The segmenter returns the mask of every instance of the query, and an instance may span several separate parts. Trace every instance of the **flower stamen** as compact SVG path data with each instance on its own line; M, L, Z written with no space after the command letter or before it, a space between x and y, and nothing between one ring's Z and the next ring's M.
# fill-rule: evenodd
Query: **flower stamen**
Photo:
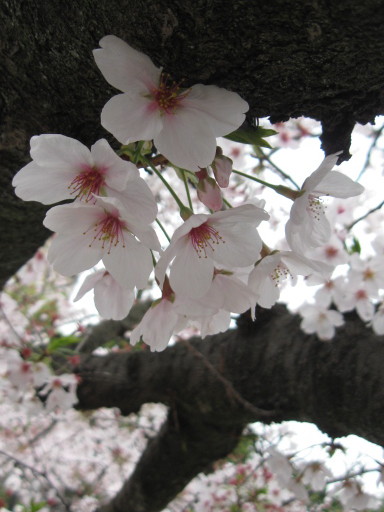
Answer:
M100 221L93 225L93 230L95 233L89 247L91 247L97 241L102 243L101 248L104 250L107 245L108 248L108 254L110 254L112 248L117 246L122 241L122 247L125 248L124 231L126 228L125 223L116 216L106 211L104 217ZM89 230L83 233L86 234Z
M189 233L189 237L193 246L200 259L204 253L204 258L207 258L207 250L208 248L214 251L214 245L218 245L220 242L225 243L225 242L217 230L206 222L195 228L192 228Z
M84 166L83 170L74 178L68 188L71 190L71 195L75 195L76 199L83 200L86 202L95 201L94 195L99 195L102 188L105 184L105 169L93 167Z

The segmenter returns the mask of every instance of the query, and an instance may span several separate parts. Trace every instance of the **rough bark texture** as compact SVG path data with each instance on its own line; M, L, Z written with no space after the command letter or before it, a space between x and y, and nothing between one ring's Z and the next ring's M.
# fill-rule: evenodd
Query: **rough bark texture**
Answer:
M384 52L384 3L380 0L276 0L272 2L241 0L112 0L95 2L88 0L64 4L58 0L46 2L3 0L0 5L0 223L0 285L4 284L47 238L48 232L40 225L46 208L34 203L23 203L14 197L10 178L29 160L29 137L42 133L60 133L77 138L88 145L106 134L98 124L101 108L113 93L96 68L91 52L103 35L114 34L151 56L157 64L187 85L199 82L221 86L239 92L250 104L249 123L256 117L269 117L273 123L304 115L323 121L322 145L326 153L343 150L342 159L348 158L350 134L355 122L373 122L376 115L384 114L384 69L381 56ZM79 393L81 407L118 406L125 413L136 411L146 401L160 401L170 406L170 415L158 438L149 445L134 474L116 499L102 510L109 512L160 510L192 476L233 448L244 424L252 420L275 421L286 419L313 421L332 436L354 433L382 444L383 390L382 374L383 348L352 317L334 344L323 344L301 334L297 320L279 307L270 319L256 324L255 329L234 331L206 340L178 346L160 354L139 353L130 355L114 354L104 358L88 357L79 371L84 380Z
M120 512L133 510L139 512L160 511L182 489L189 479L232 450L244 426L251 421L275 422L290 420L313 422L332 437L340 437L353 433L384 446L382 423L384 412L384 379L382 369L384 354L383 340L373 335L356 316L351 315L332 343L319 342L314 336L305 336L299 328L299 318L290 314L283 306L277 306L270 311L261 311L255 324L243 315L238 329L202 340L196 339L180 343L157 355L149 352L117 353L102 357L89 355L78 370L83 380L78 392L80 409L93 409L101 406L118 407L125 414L138 411L141 405L148 402L163 403L170 407L169 416L160 433L148 446L131 478L112 502L99 510L103 512Z

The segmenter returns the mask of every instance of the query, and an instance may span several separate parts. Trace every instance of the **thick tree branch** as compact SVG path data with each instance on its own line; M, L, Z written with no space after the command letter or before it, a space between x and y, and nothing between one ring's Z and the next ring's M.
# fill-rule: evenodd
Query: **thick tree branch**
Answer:
M202 340L196 339L189 341L194 350L188 350L188 344L179 343L156 355L150 352L116 353L103 357L87 356L78 370L82 380L78 393L80 409L91 409L103 406L120 408L123 414L137 412L142 404L149 402L162 402L170 407L170 416L160 435L167 437L170 430L177 428L190 458L195 452L197 460L185 462L185 475L180 467L179 439L175 446L175 460L169 447L158 440L149 445L132 478L105 512L128 510L121 505L127 503L148 484L141 481L140 475L151 473L151 493L145 493L144 507L133 510L153 511L162 509L164 502L153 501L164 485L164 477L175 464L178 468L173 497L181 490L181 483L191 477L191 467L202 470L200 462L201 453L205 454L204 465L208 459L214 462L217 452L209 440L220 432L223 443L226 436L228 451L233 448L234 432L239 433L246 424L252 421L273 421L292 420L312 422L332 437L356 434L376 443L384 445L384 439L381 422L384 412L384 393L382 365L384 358L384 344L368 330L353 314L332 343L319 342L314 336L306 336L299 330L299 318L291 315L283 306L278 306L269 311L264 310L255 325L243 317L239 329ZM193 450L188 444L189 435L193 438ZM171 478L168 483L167 500L172 482ZM204 357L197 357L195 351L199 352ZM206 362L215 369L210 370Z

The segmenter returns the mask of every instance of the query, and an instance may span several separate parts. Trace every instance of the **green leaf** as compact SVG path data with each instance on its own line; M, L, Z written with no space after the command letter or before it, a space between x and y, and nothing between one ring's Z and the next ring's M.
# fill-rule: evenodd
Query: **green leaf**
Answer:
M270 144L263 137L269 137L278 133L272 129L268 129L260 127L246 126L247 127L242 127L235 131L225 136L225 138L233 141L245 144L249 144L255 146L260 146L264 147L271 148Z
M66 346L74 344L79 343L79 338L76 336L71 335L69 336L65 336L55 337L48 343L47 350L48 353L54 352Z

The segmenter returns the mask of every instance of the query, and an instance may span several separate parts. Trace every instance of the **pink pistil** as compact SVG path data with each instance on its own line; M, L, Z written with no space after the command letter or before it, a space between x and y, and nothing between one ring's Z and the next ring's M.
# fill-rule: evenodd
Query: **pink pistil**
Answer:
M206 222L195 228L192 228L189 233L189 237L191 241L193 247L197 253L200 259L204 253L204 258L207 258L207 250L208 246L214 252L214 245L218 245L220 242L225 243L217 230Z

